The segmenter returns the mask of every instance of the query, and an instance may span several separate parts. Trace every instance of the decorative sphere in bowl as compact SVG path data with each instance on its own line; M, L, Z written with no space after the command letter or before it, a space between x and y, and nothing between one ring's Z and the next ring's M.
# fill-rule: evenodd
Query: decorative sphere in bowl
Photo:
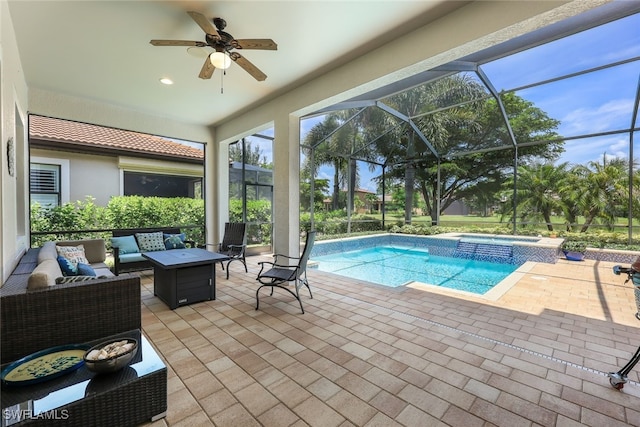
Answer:
M83 358L86 366L88 370L98 373L108 373L117 371L128 365L136 354L138 349L138 340L131 338L124 338L120 339L116 339L104 342L93 347L86 352Z

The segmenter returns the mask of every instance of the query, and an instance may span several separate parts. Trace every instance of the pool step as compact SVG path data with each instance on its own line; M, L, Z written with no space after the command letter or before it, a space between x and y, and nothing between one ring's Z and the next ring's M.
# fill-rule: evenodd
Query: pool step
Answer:
M513 249L512 245L482 243L466 241L459 241L454 253L454 257L468 259L505 263L510 263L513 259Z

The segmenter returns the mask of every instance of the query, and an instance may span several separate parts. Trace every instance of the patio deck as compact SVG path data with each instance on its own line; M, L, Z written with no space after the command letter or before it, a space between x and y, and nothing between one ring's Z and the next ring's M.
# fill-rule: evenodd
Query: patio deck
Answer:
M255 310L257 263L263 257L248 257L249 274L245 274L241 265L231 266L231 278L225 281L223 272L217 268L217 299L171 310L153 295L152 272L142 272L143 330L165 360L169 369L167 417L149 425L284 426L535 426L640 426L640 365L632 371L623 391L612 389L605 372L619 370L640 344L640 323L634 316L636 309L631 283L624 285L624 276L613 275L611 262L572 262L561 260L556 264L536 264L496 302L448 291L427 291L419 287L392 289L309 269L309 276L314 298L303 292L304 316L292 296L276 289L276 295L261 294L260 311Z

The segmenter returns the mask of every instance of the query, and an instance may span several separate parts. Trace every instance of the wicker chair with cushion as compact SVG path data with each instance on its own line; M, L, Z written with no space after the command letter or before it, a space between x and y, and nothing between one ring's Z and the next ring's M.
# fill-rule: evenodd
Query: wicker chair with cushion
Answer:
M307 264L315 239L316 231L309 231L306 236L306 240L303 252L300 257L291 257L276 253L274 262L259 262L261 269L257 278L261 285L256 292L256 311L259 307L259 290L266 286L271 287L271 296L275 287L283 289L295 297L299 302L302 313L304 314L303 306L299 294L299 290L304 284L310 293L310 298L313 298L306 275ZM294 282L295 288L295 294L288 286L290 282ZM289 265L293 261L297 261L296 265Z

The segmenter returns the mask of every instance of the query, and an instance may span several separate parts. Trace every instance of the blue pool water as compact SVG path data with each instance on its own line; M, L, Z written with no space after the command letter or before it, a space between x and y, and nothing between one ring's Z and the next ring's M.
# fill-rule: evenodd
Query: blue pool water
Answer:
M428 251L418 249L389 246L378 246L364 249L312 257L312 261L317 262L317 266L320 271L324 271L392 287L397 287L412 281L480 294L485 293L516 270L519 266L511 264L501 264L483 261L430 255Z

